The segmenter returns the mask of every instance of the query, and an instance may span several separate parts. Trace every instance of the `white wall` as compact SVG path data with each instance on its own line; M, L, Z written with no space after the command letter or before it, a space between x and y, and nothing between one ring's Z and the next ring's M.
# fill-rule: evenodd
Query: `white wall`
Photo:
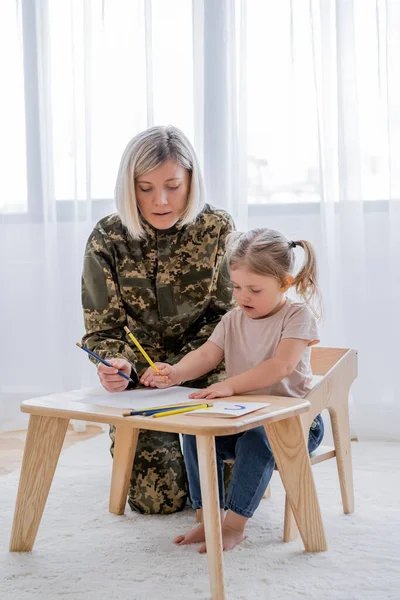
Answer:
M0 225L0 282L1 296L0 391L0 429L8 429L26 423L26 417L19 414L19 404L22 399L98 383L95 370L83 352L74 344L81 339L83 332L83 322L80 304L80 275L85 242L92 228L92 223L60 223L56 225L30 224Z

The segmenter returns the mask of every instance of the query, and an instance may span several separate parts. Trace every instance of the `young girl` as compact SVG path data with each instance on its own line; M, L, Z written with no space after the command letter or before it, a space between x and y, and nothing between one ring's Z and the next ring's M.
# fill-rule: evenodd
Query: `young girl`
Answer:
M163 388L197 378L213 369L225 358L227 379L190 395L194 399L224 398L236 394L257 393L281 396L304 397L311 388L312 375L310 362L311 346L319 341L316 320L308 305L318 296L315 255L311 243L304 241L288 241L281 233L268 229L256 229L243 234L233 233L227 239L227 259L237 308L224 315L207 342L199 348L191 352L173 366L163 363L156 363L161 372L158 376L151 368L146 371L141 381L144 385ZM252 517L262 498L274 470L275 461L263 426L235 435L216 437L216 446L223 543L224 550L231 549L245 538L244 531L247 520ZM183 442L184 455L193 509L202 507L195 435L185 435ZM318 447L323 437L323 422L319 415L311 426L308 443L310 453ZM205 541L204 526L200 525L184 535L173 540L179 545ZM233 475L226 503L224 498L223 461L227 459L234 459ZM293 275L295 259L294 249L299 245L305 252L304 264L297 275ZM292 285L304 302L295 302L286 297L286 293ZM206 552L204 543L198 551ZM224 518L224 506L229 509Z

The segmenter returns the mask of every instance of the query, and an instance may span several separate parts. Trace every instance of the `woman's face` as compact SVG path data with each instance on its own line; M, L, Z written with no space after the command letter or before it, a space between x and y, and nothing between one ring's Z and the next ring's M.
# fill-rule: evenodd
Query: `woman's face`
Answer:
M160 166L142 176L135 179L135 190L138 206L142 216L149 224L158 229L162 230L169 229L177 223L186 209L190 184L190 179L188 171L172 160L168 160Z

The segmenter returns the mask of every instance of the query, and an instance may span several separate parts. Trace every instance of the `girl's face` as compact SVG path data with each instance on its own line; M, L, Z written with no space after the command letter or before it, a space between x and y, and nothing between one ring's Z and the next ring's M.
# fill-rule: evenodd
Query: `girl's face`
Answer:
M173 161L169 160L163 164L135 180L135 191L139 209L144 219L151 225L157 229L164 230L173 227L179 220L186 209L190 184L190 179L188 171Z
M283 286L278 280L271 276L257 274L244 267L239 267L231 270L230 276L233 286L233 294L237 303L247 316L253 319L262 318L273 314L281 308L284 300L284 294L287 290L290 284L289 277L287 284Z

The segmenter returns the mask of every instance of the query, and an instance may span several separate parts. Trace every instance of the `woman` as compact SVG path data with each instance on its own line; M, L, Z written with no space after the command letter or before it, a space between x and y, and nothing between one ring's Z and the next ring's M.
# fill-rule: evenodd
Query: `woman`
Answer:
M128 326L154 361L175 364L189 351L197 348L205 342L222 316L233 307L231 289L223 261L226 236L234 229L232 219L226 212L204 204L204 187L195 152L187 138L176 127L152 127L134 137L123 152L115 190L118 213L104 218L96 225L88 240L85 253L82 286L82 299L86 332L83 341L87 347L112 364L113 368L99 364L97 369L102 386L111 393L121 391L128 387L128 381L116 373L118 368L137 382L148 366L127 337L123 326ZM144 513L170 513L183 509L187 496L187 479L178 435L164 432L140 431L128 500L132 509ZM222 364L204 379L185 383L194 387L204 387L220 379ZM110 432L113 453L115 428L111 425Z

